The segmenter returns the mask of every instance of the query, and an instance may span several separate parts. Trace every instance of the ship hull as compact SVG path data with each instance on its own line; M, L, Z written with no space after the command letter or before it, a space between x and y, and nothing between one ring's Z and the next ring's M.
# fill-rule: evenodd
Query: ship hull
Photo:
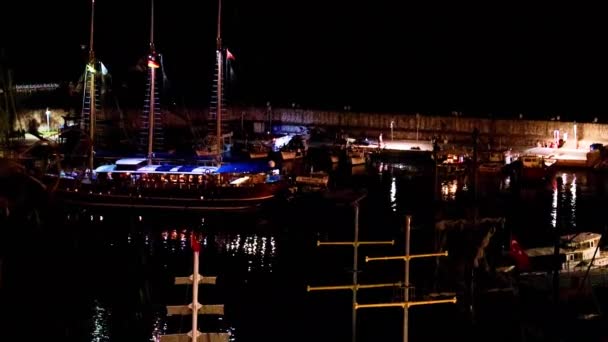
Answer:
M264 184L258 184L248 187L229 187L204 190L174 189L145 189L118 191L99 187L94 184L82 184L77 188L69 182L61 182L53 194L56 200L67 205L91 207L149 209L200 211L250 211L260 207L264 204L280 198L287 186L281 182Z

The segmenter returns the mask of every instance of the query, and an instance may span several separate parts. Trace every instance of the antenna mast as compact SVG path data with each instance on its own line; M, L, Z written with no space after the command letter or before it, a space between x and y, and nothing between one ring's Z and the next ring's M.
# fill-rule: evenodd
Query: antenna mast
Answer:
M89 129L90 144L89 153L89 168L92 174L94 166L94 153L95 133L96 113L95 92L96 94L95 85L95 65L94 42L94 22L95 4L95 0L91 0L91 13L90 32L89 55L89 64L87 67L87 72L90 73L90 106Z
M221 27L221 18L222 0L218 0L218 17L217 22L216 55L218 66L217 89L218 93L217 106L216 121L217 119L216 126L217 125L216 129L219 158L221 159L223 150L223 141L221 127L222 103L223 96L222 92L223 64L222 50Z
M155 71L158 66L155 56L154 40L154 0L151 0L151 15L150 38L150 54L148 57L148 66L150 70L150 96L149 100L148 129L148 148L147 152L148 164L152 163L154 137L155 108Z

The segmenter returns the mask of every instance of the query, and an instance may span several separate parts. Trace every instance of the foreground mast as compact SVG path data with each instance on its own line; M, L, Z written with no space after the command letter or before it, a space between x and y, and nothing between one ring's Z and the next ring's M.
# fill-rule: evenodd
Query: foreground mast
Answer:
M193 274L188 277L175 277L175 285L187 285L192 284L192 291L193 299L191 304L178 306L167 306L167 315L191 315L192 327L191 331L186 334L174 334L162 335L159 342L186 342L190 341L211 342L228 342L230 335L229 333L203 333L198 330L198 314L219 315L224 315L224 305L202 305L198 302L199 292L199 284L216 284L217 277L204 277L199 274L200 242L196 238L193 233L191 242L193 251Z

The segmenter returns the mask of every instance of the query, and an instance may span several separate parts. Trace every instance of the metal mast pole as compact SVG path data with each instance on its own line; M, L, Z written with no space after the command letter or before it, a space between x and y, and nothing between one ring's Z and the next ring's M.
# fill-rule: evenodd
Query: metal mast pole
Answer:
M147 154L148 160L148 164L152 163L154 135L155 109L155 69L156 69L154 65L148 65L150 72L150 87L149 110L149 115L148 122L149 126L148 135L148 149ZM155 58L154 37L154 0L151 0L151 16L150 39L150 58Z
M192 341L197 341L199 333L198 328L198 313L200 305L198 301L198 297L200 277L199 270L199 248L200 244L194 237L192 242L198 245L194 250L193 269L193 286L192 291L193 295L192 310Z
M410 301L409 298L409 263L410 259L446 256L449 254L446 252L410 255L410 230L411 216L406 216L405 239L405 255L399 256L373 257L366 257L366 262L373 261L400 260L405 261L405 278L404 301L397 303L394 302L390 303L364 304L356 304L355 309L375 308L398 307L403 308L404 313L403 341L408 342L409 332L409 307L412 306L437 304L456 303L456 297L436 300Z
M217 136L217 146L220 159L221 159L223 150L223 141L221 129L222 101L222 92L223 62L222 51L221 28L221 14L222 0L218 0L218 18L217 23L216 54L218 66L217 91L218 93L216 118L217 122L216 132Z
M96 115L95 90L95 65L94 42L94 20L95 4L95 0L92 0L90 29L89 59L89 72L91 73L90 82L90 108L89 133L90 137L89 160L89 168L92 174L94 166L94 154L95 132Z
M353 284L355 287L358 283L358 254L359 232L359 202L354 202L355 216L355 221L354 242L355 246L353 256L353 271L352 278ZM357 291L352 291L352 342L356 342L357 311L355 310L355 306L357 302Z
M354 241L341 241L325 242L317 241L317 246L352 246L354 250L353 261L353 268L352 285L322 286L318 286L314 287L308 286L306 291L322 291L345 290L352 290L352 334L351 336L352 342L356 342L357 322L357 315L356 311L357 303L357 290L362 289L383 288L390 287L403 286L399 283L363 284L358 284L358 250L361 245L393 245L395 240L387 241L359 241L359 219L360 201L364 199L367 195L363 195L352 202L355 212L355 224Z
M410 273L410 261L409 263L410 255L410 246L411 216L406 216L405 239L405 263L404 298L404 302L409 302L409 291L410 283L409 279ZM409 336L408 330L409 324L409 308L406 304L404 307L404 315L403 338L403 342L408 342Z

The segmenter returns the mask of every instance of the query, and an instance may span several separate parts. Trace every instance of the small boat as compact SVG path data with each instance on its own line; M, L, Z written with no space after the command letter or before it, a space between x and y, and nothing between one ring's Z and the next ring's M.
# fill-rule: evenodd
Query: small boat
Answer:
M284 160L293 160L299 157L303 157L300 155L298 157L297 151L286 151L282 150L281 152L280 150L281 159Z
M358 165L362 165L366 163L366 160L365 155L363 151L353 150L348 152L347 153L347 157L346 161L348 165L354 166Z
M478 170L481 173L499 173L502 171L504 164L498 163L483 163L479 165Z
M541 181L546 180L548 173L547 166L544 161L544 158L536 155L524 155L517 160L521 161L521 179L525 181Z
M322 171L312 172L307 176L296 176L296 184L299 190L306 192L314 192L327 190L329 182L329 176L327 172Z
M608 251L599 250L599 242L602 236L601 234L588 232L582 233L572 234L561 236L559 253L561 260L561 267L560 272L573 272L581 270L586 270L590 265L592 269L608 266ZM543 247L527 249L525 252L530 259L532 268L542 269L547 267L551 268L551 260L545 260L553 258L555 250L554 246Z
M483 162L479 165L478 170L481 173L492 173L490 174L499 173L502 171L505 164L505 154L502 152L498 152L494 151L489 153L487 161Z
M560 261L559 278L560 296L570 296L569 289L576 291L586 285L603 282L608 274L608 251L600 249L601 234L589 232L565 235L560 237L559 255ZM518 252L517 260L525 260L524 266L519 262L521 285L541 290L550 291L555 263L555 246L525 249Z

